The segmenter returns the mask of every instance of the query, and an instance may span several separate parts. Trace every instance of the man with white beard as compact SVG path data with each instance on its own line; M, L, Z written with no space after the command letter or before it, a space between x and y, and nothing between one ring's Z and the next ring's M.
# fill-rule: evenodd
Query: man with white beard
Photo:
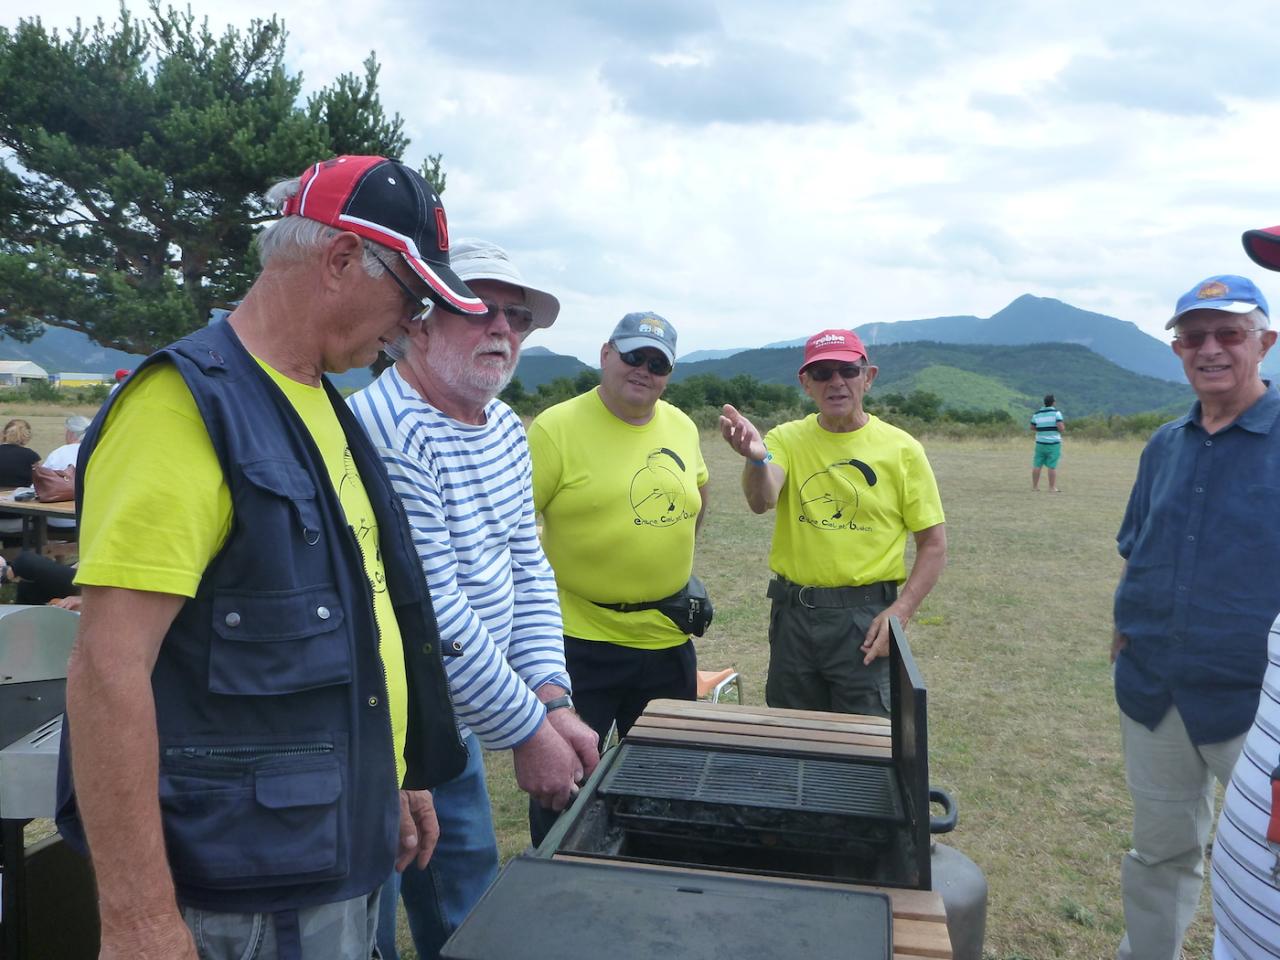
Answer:
M537 537L526 434L517 415L496 397L513 376L523 340L534 327L550 327L559 311L557 298L527 285L502 248L484 241L458 240L451 245L451 266L488 308L485 314L457 322L442 316L396 344L401 357L372 384L347 401L379 452L403 504L430 590L442 641L458 655L446 658L450 689L470 757L465 772L432 791L442 837L428 866L392 875L383 893L377 944L384 958L395 958L396 888L400 888L418 956L433 959L497 874L498 853L479 742L491 750L512 749L517 784L543 806L562 810L598 761L596 734L578 718L572 706L555 580Z

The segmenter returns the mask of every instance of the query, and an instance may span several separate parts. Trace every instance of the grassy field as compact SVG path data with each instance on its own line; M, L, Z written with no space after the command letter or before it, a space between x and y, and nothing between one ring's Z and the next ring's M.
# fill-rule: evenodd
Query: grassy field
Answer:
M950 565L907 633L930 690L932 782L951 791L960 805L960 827L945 840L981 865L991 885L986 947L990 960L1112 957L1123 926L1119 895L1119 860L1129 844L1130 807L1121 767L1118 730L1107 657L1111 597L1120 566L1113 544L1142 444L1067 442L1061 474L1062 494L1032 493L1029 488L1030 441L932 441L925 443L938 476L948 517ZM710 515L699 545L697 568L716 600L716 623L697 646L704 668L734 665L743 673L747 702L762 704L767 660L765 580L773 518L750 515L738 490L739 461L717 436L708 435L703 447L712 473ZM508 754L488 757L495 816L504 857L520 852L527 842L525 797L515 787ZM0 417L27 416L35 430L34 448L44 455L62 442L62 420L76 409L0 410ZM1211 925L1205 905L1185 951L1188 960L1210 957ZM402 923L402 957L414 956Z

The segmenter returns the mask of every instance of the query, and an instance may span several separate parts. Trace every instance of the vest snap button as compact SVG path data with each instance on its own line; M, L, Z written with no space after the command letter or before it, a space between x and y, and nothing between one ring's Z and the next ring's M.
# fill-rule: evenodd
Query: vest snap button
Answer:
M422 652L429 655L432 651L432 647L430 643L424 643L422 646Z
M225 617L224 621L227 626L232 627L237 627L241 621L240 615L236 612L230 612Z
M463 648L463 644L459 641L456 640L451 643L452 649L456 652L461 652Z
M376 707L378 703L378 699L375 695L368 698L368 705L372 707Z
M329 608L322 605L317 608L316 613L321 620L325 620L329 619L331 614Z

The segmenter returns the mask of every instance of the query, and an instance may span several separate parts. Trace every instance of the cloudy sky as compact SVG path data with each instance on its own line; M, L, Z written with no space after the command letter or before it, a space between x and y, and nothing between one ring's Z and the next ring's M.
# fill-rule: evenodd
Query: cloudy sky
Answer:
M1159 337L1176 296L1210 273L1246 273L1280 304L1280 275L1267 275L1246 259L1238 238L1243 228L1280 223L1276 146L1280 136L1280 23L1276 0L1170 3L1141 0L847 0L398 0L335 4L278 0L273 6L289 27L288 62L314 90L378 53L384 106L401 114L412 142L406 160L443 152L451 233L487 237L507 246L528 278L562 298L561 319L529 341L592 361L615 321L630 310L655 309L676 325L681 351L763 345L828 327L956 314L989 315L1026 292L1130 320ZM5 5L0 24L37 10L49 28L116 14L116 2L49 0ZM268 7L255 0L191 0L192 10L215 26L244 25Z

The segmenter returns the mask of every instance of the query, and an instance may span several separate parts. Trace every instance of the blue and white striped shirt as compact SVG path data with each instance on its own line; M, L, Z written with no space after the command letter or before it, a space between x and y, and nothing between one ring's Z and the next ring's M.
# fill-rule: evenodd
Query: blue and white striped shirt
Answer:
M510 749L533 735L546 713L533 691L549 681L570 689L564 658L562 624L554 576L537 537L526 434L517 414L497 399L485 407L486 423L476 426L454 421L424 401L393 367L347 402L369 434L404 505L431 595L442 640L461 655L444 658L457 717L490 749Z

